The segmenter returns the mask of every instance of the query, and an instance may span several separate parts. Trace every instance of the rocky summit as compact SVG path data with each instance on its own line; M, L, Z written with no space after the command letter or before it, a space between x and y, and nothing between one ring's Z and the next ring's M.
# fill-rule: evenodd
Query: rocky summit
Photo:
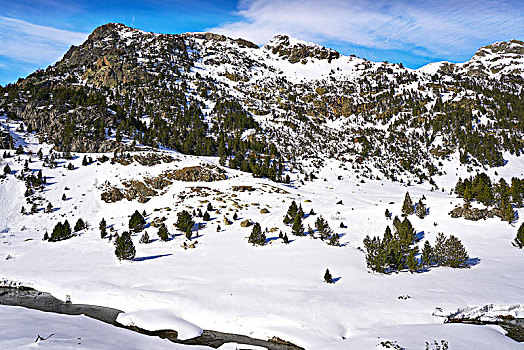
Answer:
M523 45L521 41L500 42L481 48L470 61L460 64L436 63L414 70L390 62L373 62L353 56L345 56L322 46L279 35L261 48L244 39L234 39L211 33L188 33L177 35L155 34L127 27L121 24L107 24L96 29L81 46L72 46L59 62L3 88L0 100L0 109L11 118L23 120L43 140L53 143L57 151L90 152L127 151L140 144L153 148L164 147L195 155L219 155L225 165L253 173L265 168L262 159L268 156L303 172L312 172L326 157L367 164L363 174L369 178L374 168L384 177L394 179L407 172L414 181L430 180L434 174L442 173L438 159L457 153L464 164L495 166L503 164L503 152L518 154L522 151L522 86L524 67ZM274 169L265 169L261 175L281 179L282 165Z

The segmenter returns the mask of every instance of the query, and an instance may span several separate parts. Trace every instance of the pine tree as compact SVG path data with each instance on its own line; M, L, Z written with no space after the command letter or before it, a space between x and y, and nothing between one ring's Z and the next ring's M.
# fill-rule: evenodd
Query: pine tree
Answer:
M76 223L74 227L74 231L77 232L85 229L85 225L84 221L80 218L79 218Z
M266 240L266 236L265 235L262 231L261 229L261 225L259 223L255 223L253 226L252 231L248 240L248 242L253 244L254 245L265 245Z
M63 202L64 201L67 200L66 194L64 193L62 197Z
M6 164L3 170L5 175L9 174L11 171L11 169L9 165L10 164Z
M289 244L289 240L286 232L283 237L283 241L285 244Z
M513 245L521 249L524 247L524 223L522 223L517 232L517 234L514 240Z
M33 203L31 207L31 214L33 214L37 213L38 209L37 204L35 203Z
M107 233L106 232L107 225L105 220L103 217L99 224L99 226L101 238L105 238Z
M397 231L399 227L401 223L401 222L398 216L395 216L393 220L393 226Z
M214 211L214 209L211 203L209 202L207 205L207 211Z
M191 215L188 211L184 210L183 211L177 214L178 219L175 225L179 230L187 234L189 228L191 230L195 222L192 220L192 216Z
M308 230L307 228L308 233L311 238L315 238L314 235L314 231L310 225L308 223Z
M166 223L162 223L159 228L158 231L158 235L161 240L165 242L166 241L168 241L169 237L169 233L165 224Z
M366 253L366 263L368 268L372 270L383 274L386 270L386 264L388 256L387 253L388 252L382 244L379 237L375 237L371 238L368 234L363 241Z
M140 232L145 224L146 223L143 217L138 211L139 210L135 210L135 211L132 215L129 221L129 229L134 232Z
M237 221L236 220L238 219L238 215L236 211L233 216L233 220Z
M50 242L54 242L67 239L73 236L72 235L72 234L70 226L68 221L66 219L63 225L60 221L57 223L54 228L49 239Z
M426 217L427 210L423 202L422 203L422 199L420 199L416 207L416 214L420 219L424 219L425 215Z
M116 238L115 243L115 254L119 260L130 260L134 259L136 252L135 247L131 238L131 232L123 232L121 236Z
M146 244L148 244L150 240L149 236L146 230L141 237L139 243Z
M53 209L53 205L49 202L46 208L45 212L48 213L52 213Z
M421 260L423 265L426 266L430 266L432 265L433 257L433 249L431 246L431 245L428 240L426 240L422 251Z
M402 208L402 212L407 215L410 215L414 213L414 208L413 203L409 194L409 192L406 192L405 198L404 201Z
M507 223L509 223L513 222L515 219L515 213L511 204L508 200L504 208L504 212L503 217L504 215L504 220L509 222Z
M329 284L333 283L333 281L331 273L330 274L329 269L326 269L324 276L324 281Z
M386 209L385 212L385 217L388 219L390 219L392 215L389 211L389 209Z
M461 241L456 237L451 234L447 241L447 249L449 253L448 259L448 266L453 268L457 268L466 267L469 259L468 255Z
M284 220L283 222L287 225L294 221L295 217L297 216L298 208L296 202L293 200L289 207L287 212L284 218Z
M452 235L448 238L442 233L439 233L437 237L433 251L433 255L435 260L435 263L440 266L447 266L455 268L466 267L469 258L467 253L465 249L460 240L456 237Z
M297 213L294 220L292 228L292 231L293 235L299 236L303 236L304 234L304 229L302 223L302 216L299 214L301 213Z
M210 219L210 215L208 211L206 211L203 215L203 220L205 221L209 221Z
M325 219L320 215L315 222L315 226L322 240L328 239L330 238L332 234L332 230L330 229L329 225Z
M44 234L43 240L47 241L48 239L49 241L49 236L47 230Z
M189 226L186 228L185 235L188 240L190 240L192 239L192 227L189 227Z
M340 238L339 234L337 232L330 237L329 242L328 244L332 246L339 246L340 244L339 240Z
M411 249L408 254L406 260L406 265L410 272L413 273L413 272L418 270L419 266L419 264L415 256L416 251L415 249Z

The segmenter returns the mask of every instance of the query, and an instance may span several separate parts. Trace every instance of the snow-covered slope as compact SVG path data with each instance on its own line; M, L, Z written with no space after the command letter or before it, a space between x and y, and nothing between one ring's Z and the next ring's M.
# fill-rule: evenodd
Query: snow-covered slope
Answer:
M424 348L427 342L448 342L450 349L520 349L522 345L504 336L500 327L444 324L444 317L460 310L483 310L484 305L499 305L499 311L520 309L524 292L523 253L511 244L524 213L517 205L512 223L493 218L476 222L450 217L449 212L465 201L451 192L458 181L485 171L495 183L524 177L522 130L522 42L514 41L487 46L465 64L437 63L414 71L388 62L372 62L281 35L264 46L211 33L153 34L116 24L99 27L82 46L71 48L60 62L5 89L0 97L0 120L22 151L0 161L0 170L7 164L11 170L0 182L0 279L3 283L30 286L63 299L69 294L73 302L109 306L125 311L119 320L149 329L174 327L185 337L196 336L203 328L266 339L276 336L308 349ZM407 191L416 202L423 197L430 214L425 218L409 216L422 245L425 239L433 243L440 232L458 237L467 249L469 269L439 267L382 275L368 270L363 247L364 236L380 236L394 222L383 214L387 210L401 217L402 202ZM317 237L292 235L292 227L282 222L293 199L303 207L306 231L321 214L340 238L340 244L330 245ZM142 232L130 235L137 252L133 260L116 260L114 238L128 230L133 212L144 213L150 243L140 243ZM52 243L41 238L66 219L73 227L80 217L89 225L69 239ZM179 212L206 212L211 203L211 221L195 215L190 238L175 228ZM254 246L247 241L253 226L246 227L246 220L259 223L266 234L265 246ZM0 323L6 324L33 317L45 321L41 313L9 311L0 315ZM213 174L212 182L174 176L196 167ZM47 181L42 190L26 191L26 179L41 170ZM20 336L24 338L13 346L24 349L30 328L24 327L13 336L0 334L0 345ZM275 169L281 163L280 176L261 176L261 167ZM167 242L158 237L159 225L164 222L169 232ZM99 224L104 217L110 237L101 238ZM323 276L328 267L336 283L324 283ZM61 329L63 317L48 320ZM87 325L89 337L99 326ZM279 237L280 232L289 238L289 244ZM145 337L135 343L141 348Z
M468 62L454 64L447 62L442 62L432 63L418 69L420 71L426 73L433 74L437 73L475 76L500 79L500 77L509 75L524 76L524 42L517 40L512 40L508 42L497 42L479 49L473 57Z
M437 177L437 183L446 191L431 191L428 184L409 186L385 180L360 181L357 174L338 161L329 161L319 171L319 179L301 185L296 181L290 187L226 168L227 180L204 183L174 182L161 196L154 196L146 203L125 200L110 204L100 200L105 181L120 187L125 180L155 176L166 170L201 164L217 165L218 158L188 156L166 151L176 162L145 166L133 162L129 165L96 162L86 166L81 165L82 155L71 161L76 169L67 170L62 163L55 169L43 168L48 180L37 214L20 214L24 188L12 174L0 183L1 213L0 277L49 292L61 299L70 294L73 302L111 306L142 317L128 318L146 328L161 324L184 325L192 335L196 327L243 334L266 339L276 336L309 349L373 349L383 341L395 342L408 349L423 349L425 342L446 340L451 348L518 349L522 346L505 336L501 329L467 325L444 325L441 315L454 313L461 307L491 304L514 305L522 302L524 276L521 272L523 252L511 245L517 228L495 219L477 222L449 218L448 212L463 201L448 193L456 181L456 176ZM383 275L368 272L361 248L364 235L381 235L390 222L383 215L386 208L399 216L404 194L408 189L413 199L425 196L431 214L424 219L410 217L416 230L432 242L439 232L456 235L464 242L474 266L468 269L432 268L424 273ZM137 251L135 260L119 262L115 257L113 243L99 237L98 222L105 217L110 232L120 234L126 229L133 210L145 211L151 243L141 245L139 233L132 236ZM341 247L330 246L318 239L292 236L291 227L283 225L282 220L292 199L301 204L307 214L312 208L317 213L304 219L304 226L313 226L317 216L321 214L341 237ZM184 242L191 243L173 226L181 209L204 209L210 201L218 210L207 223L199 230L194 249L184 249ZM24 161L29 158L32 171L43 167L35 154L40 147L46 155L51 146L39 144L32 134L16 133L16 125L12 124L12 133L34 154L6 159L14 172L19 173ZM44 231L50 232L57 222L67 219L73 224L79 218L86 220L90 227L72 239L54 243L42 241ZM250 219L273 231L267 233L268 245L255 248L246 241L252 229L239 225L244 219ZM508 165L487 172L493 177L523 176L524 160L507 155ZM152 224L158 218L164 218L172 237L166 242L160 241ZM456 159L443 161L447 170L463 177L469 173ZM18 322L17 317L41 317L30 312L16 313L0 314L0 322ZM323 283L323 274L328 267L336 280L335 284ZM292 242L287 245L277 238L279 230L285 232ZM46 200L53 203L55 211L49 215L43 212ZM227 216L231 220L235 211L240 218L228 226L222 219ZM252 186L253 191L237 192L233 186ZM24 328L6 341L28 333ZM265 207L270 213L260 213ZM60 200L65 192L67 200Z

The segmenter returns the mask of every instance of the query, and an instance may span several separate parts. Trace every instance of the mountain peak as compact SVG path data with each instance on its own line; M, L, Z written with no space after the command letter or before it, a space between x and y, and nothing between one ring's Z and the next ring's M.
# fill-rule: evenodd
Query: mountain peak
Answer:
M475 56L478 56L482 57L489 53L496 54L505 54L524 55L524 41L513 39L509 41L499 41L489 45L482 47L476 52Z
M329 61L340 57L340 53L334 50L315 43L304 41L298 39L292 38L287 35L275 35L264 47L264 49L269 51L276 55L293 63L301 62L301 63L306 64L309 58L322 60L326 59Z

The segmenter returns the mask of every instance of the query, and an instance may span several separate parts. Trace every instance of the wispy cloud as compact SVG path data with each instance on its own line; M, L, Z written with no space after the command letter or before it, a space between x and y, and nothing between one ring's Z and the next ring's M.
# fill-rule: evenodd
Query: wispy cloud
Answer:
M38 25L22 20L16 18L0 16L0 55L8 58L12 60L43 66L50 64L62 57L65 52L70 45L82 43L87 38L88 34L58 29L51 27Z
M475 49L482 45L493 41L524 37L524 7L520 1L494 0L479 1L475 0L423 0L419 1L401 0L392 1L382 0L326 0L322 1L306 0L241 0L236 14L242 18L238 21L209 29L234 37L244 37L263 45L275 34L287 34L303 39L315 41L334 41L357 46L383 50L404 50L427 56L453 57Z

